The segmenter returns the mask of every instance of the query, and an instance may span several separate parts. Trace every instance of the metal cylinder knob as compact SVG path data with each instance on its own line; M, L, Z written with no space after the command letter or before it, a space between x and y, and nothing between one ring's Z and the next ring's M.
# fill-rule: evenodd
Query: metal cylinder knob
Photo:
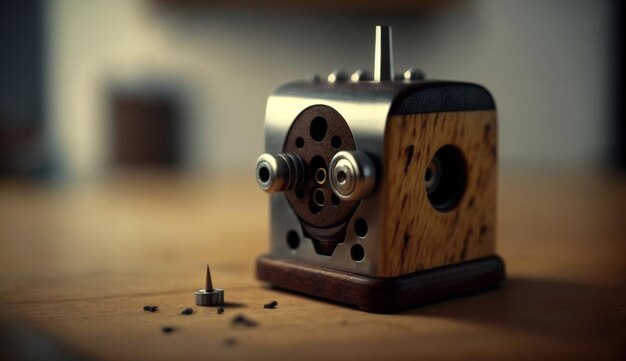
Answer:
M305 174L305 168L301 158L298 155L290 153L282 153L274 155L265 153L258 158L256 164L256 179L259 186L262 190L268 193L273 193L285 191L297 188L303 183Z
M368 70L363 69L359 69L353 73L350 78L352 82L354 82L371 81L373 78L371 74Z
M350 78L348 74L344 71L339 69L335 69L328 75L327 80L330 83L341 83L345 82Z
M342 200L351 201L359 200L368 197L374 190L376 179L375 168L373 162L366 153L358 151L339 151L331 160L329 168L330 180L331 187L336 195Z
M422 80L426 79L425 78L425 74L421 69L415 68L410 68L403 73L403 79L407 81Z

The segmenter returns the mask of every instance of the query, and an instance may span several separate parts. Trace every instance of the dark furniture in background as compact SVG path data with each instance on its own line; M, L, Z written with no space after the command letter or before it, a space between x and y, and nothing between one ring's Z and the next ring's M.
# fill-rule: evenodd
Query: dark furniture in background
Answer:
M113 166L132 167L175 167L180 163L181 157L179 135L180 135L181 119L176 101L167 95L144 93L122 93L111 96L112 117L111 148L111 160Z

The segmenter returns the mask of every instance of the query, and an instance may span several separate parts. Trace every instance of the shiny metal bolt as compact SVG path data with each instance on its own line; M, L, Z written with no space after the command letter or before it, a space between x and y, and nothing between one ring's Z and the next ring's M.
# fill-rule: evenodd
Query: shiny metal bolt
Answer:
M375 169L373 162L367 154L359 151L340 151L332 158L329 168L331 187L333 191L340 199L348 201L354 201L368 197L374 189L376 180Z
M223 289L213 288L209 265L207 263L206 283L204 289L200 289L195 292L195 301L197 305L202 306L220 306L224 304L224 293Z
M345 71L341 70L335 69L328 75L327 80L330 83L339 83L346 82L349 78L348 74Z
M352 74L350 78L352 82L369 81L373 80L372 74L367 70L363 69L359 69Z
M403 73L403 79L407 81L422 80L424 80L425 76L425 74L421 69L415 68L410 68Z
M305 168L301 159L298 155L289 153L282 153L275 155L264 153L257 159L256 168L256 179L259 186L262 190L268 193L272 193L284 191L297 188L303 183L305 172Z

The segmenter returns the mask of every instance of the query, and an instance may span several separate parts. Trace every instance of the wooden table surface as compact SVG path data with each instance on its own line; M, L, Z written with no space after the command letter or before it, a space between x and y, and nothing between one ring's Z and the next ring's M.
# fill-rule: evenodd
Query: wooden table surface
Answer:
M151 174L118 175L107 180L67 185L28 184L9 181L0 182L0 339L2 356L41 355L87 359L187 359L301 359L305 360L360 359L453 359L475 357L490 359L544 359L562 357L569 359L626 358L626 176L603 170L504 169L499 178L498 251L507 264L508 282L500 289L419 308L395 315L368 314L351 308L265 287L254 279L254 259L267 250L268 217L266 196L257 189L250 173L213 176L182 176ZM215 309L194 307L193 290L202 287L205 263L210 262L215 285L225 289L227 303L224 314L218 315ZM235 327L230 322L239 313L259 323L256 327ZM160 310L152 314L141 309L145 304L159 304ZM183 317L180 310L191 305L197 313ZM263 309L262 304L278 300L278 309ZM174 333L161 333L162 326L174 326Z

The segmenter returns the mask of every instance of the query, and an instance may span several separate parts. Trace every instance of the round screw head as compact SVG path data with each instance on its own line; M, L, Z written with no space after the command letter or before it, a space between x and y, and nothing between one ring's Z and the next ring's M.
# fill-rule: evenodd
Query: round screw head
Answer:
M374 164L367 154L359 151L339 151L332 159L329 167L330 181L331 187L336 196L343 200L352 201L362 199L367 197L373 192L376 179Z
M356 174L355 169L356 165L348 159L344 158L339 158L333 165L333 172L332 179L333 189L334 189L343 195L351 194L355 188L356 182Z

